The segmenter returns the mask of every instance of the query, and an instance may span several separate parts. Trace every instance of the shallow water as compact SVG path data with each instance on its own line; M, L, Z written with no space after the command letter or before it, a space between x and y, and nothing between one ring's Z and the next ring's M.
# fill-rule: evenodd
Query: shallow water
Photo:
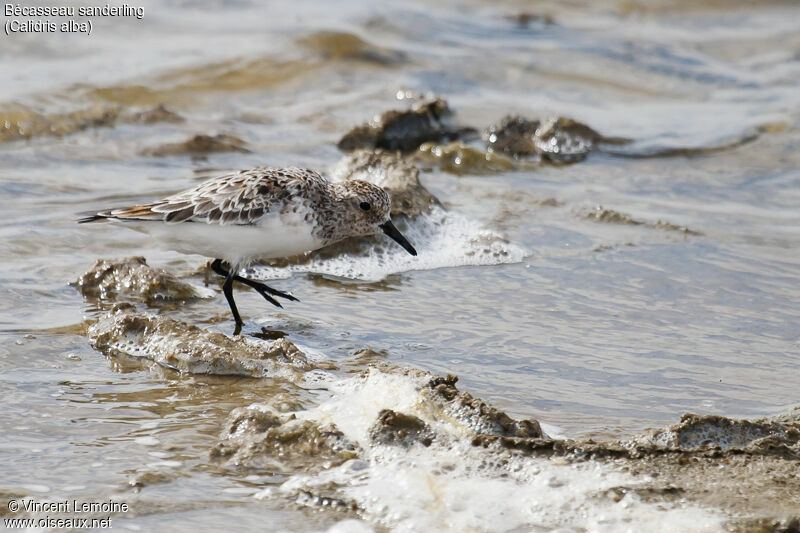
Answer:
M0 39L0 68L5 74L0 101L0 426L4 432L0 494L53 498L122 494L137 510L115 523L143 528L223 527L230 523L296 531L326 529L346 515L308 511L251 495L287 480L290 473L241 472L210 462L208 455L230 410L269 398L277 391L302 396L307 408L325 400L268 379L185 375L119 358L107 359L89 346L81 324L101 311L68 285L100 258L139 255L201 285L203 259L161 251L143 235L108 226L89 228L74 224L75 212L159 198L227 169L294 164L327 170L342 157L335 144L348 129L387 109L402 107L397 91L434 92L448 98L458 123L484 128L510 112L532 117L570 115L607 136L631 138L632 144L592 153L584 162L484 175L446 173L432 165L420 179L445 205L455 223L435 238L421 222L409 230L420 242L419 265L393 250L314 267L317 273L272 272L276 286L302 299L275 313L253 292L241 292L238 301L251 333L263 326L324 357L360 370L353 353L369 347L391 362L460 377L459 386L514 416L539 419L552 435L618 437L673 422L685 411L748 417L771 415L799 403L794 373L800 342L800 211L800 132L797 128L800 99L800 8L790 3L656 2L540 2L533 13L553 21L514 19L531 9L526 2L397 3L365 8L360 2L301 2L269 7L243 2L145 3L144 19L97 19L92 35L16 35ZM248 151L154 157L146 150L198 134L235 136ZM227 305L217 289L217 298L161 309L172 317L231 334ZM513 253L504 261L470 261L455 239L481 231L504 238ZM118 117L163 104L186 120L144 123ZM601 223L587 216L598 204L651 225ZM700 236L651 227L659 221L691 228ZM460 525L482 531L484 518L467 516ZM376 509L366 516L376 524L393 525ZM428 514L419 523L430 528L438 522ZM530 518L545 529L560 523ZM674 515L676 530L687 518Z

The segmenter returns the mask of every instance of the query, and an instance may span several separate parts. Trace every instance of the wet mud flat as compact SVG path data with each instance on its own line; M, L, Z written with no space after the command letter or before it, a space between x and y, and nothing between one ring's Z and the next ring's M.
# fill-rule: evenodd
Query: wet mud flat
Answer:
M281 472L282 483L268 483L253 498L302 509L322 509L392 529L418 530L442 526L436 519L415 517L414 509L442 498L439 512L445 522L458 521L459 509L473 505L481 483L500 484L513 509L470 519L478 529L583 527L571 517L527 506L526 486L542 478L555 490L571 486L570 497L578 508L586 507L586 528L605 516L610 523L663 519L701 531L793 531L800 519L800 408L781 416L752 420L688 414L669 427L617 440L568 439L549 436L536 419L517 420L457 387L458 378L395 365L364 345L351 359L334 363L317 353L307 354L289 339L256 331L233 337L166 316L171 310L214 295L214 291L196 284L198 273L208 282L207 268L194 273L194 284L148 265L144 257L99 261L72 285L101 311L99 319L85 328L92 347L108 356L189 375L239 376L276 382L279 391L267 400L234 408L219 430L217 442L207 450L209 462L224 470L261 475ZM330 170L331 180L365 179L385 188L393 198L392 215L405 232L429 224L426 239L446 226L447 206L420 183L419 166L438 165L445 173L476 175L529 170L540 165L579 165L593 150L636 144L630 139L606 138L586 125L564 117L538 120L512 115L485 129L457 124L447 101L422 97L403 110L388 111L343 136L337 146L346 153ZM354 239L311 253L251 267L247 275L269 279L289 272L326 271L352 277L352 259L373 255L380 239ZM703 233L671 222L641 220L601 206L568 214L588 222L634 226L698 237ZM513 248L498 235L484 234L480 240L466 242L488 265L517 260ZM173 144L147 152L150 156L218 150L216 144L191 141L183 147ZM399 497L385 493L385 479L414 486L426 478L428 487ZM159 479L140 475L132 485L140 489ZM431 479L441 487L436 497L430 488ZM542 206L564 207L556 200L542 202ZM145 310L155 305L163 311L159 316Z
M603 512L623 518L635 508L657 514L696 508L715 509L715 520L698 524L698 532L721 526L730 531L794 531L798 525L800 504L800 408L779 416L751 421L715 416L685 415L679 422L659 430L616 441L573 440L548 437L536 420L516 420L457 387L457 376L439 376L382 362L365 363L363 359L347 362L352 377L344 377L338 364L308 358L287 339L269 341L207 332L184 322L139 312L129 304L117 304L87 331L94 348L112 357L136 358L187 374L240 375L280 379L295 399L279 393L268 401L235 408L220 430L217 444L208 450L209 460L231 470L258 473L282 472L292 478L280 485L266 487L254 497L312 509L325 509L395 527L423 527L428 524L416 523L410 508L400 507L387 517L383 512L392 502L366 500L357 488L368 487L381 468L394 467L407 462L444 486L477 476L485 482L514 479L513 485L524 491L525 473L552 477L553 486L577 481L548 472L593 467L592 479L607 480L583 494L588 501L602 501ZM518 509L519 526L559 527L569 524L552 517L542 523L524 523L524 509ZM311 383L328 391L324 402L296 392ZM465 466L452 464L453 454L465 458ZM492 530L491 516L484 525Z
M278 392L265 401L235 408L219 430L217 443L208 449L208 460L226 470L259 474L281 472L286 482L267 485L253 497L302 509L324 509L345 519L355 517L390 528L413 529L438 526L436 522L419 522L412 510L426 501L369 489L390 471L404 466L412 473L402 483L419 483L415 475L440 485L445 499L440 512L454 520L470 498L458 503L464 489L447 489L462 483L499 483L517 507L511 517L487 514L477 526L560 527L577 524L570 518L537 513L523 505L526 484L538 476L557 487L594 481L571 496L591 502L586 524L591 524L599 512L621 523L643 512L689 525L695 520L696 531L795 531L800 517L800 408L778 416L751 421L689 414L669 427L614 441L549 437L536 419L517 420L457 387L457 376L440 376L392 364L366 347L355 352L351 360L336 363L305 353L287 338L263 339L255 331L236 338L141 309L147 302L175 295L182 304L199 296L191 284L148 266L136 257L120 261L102 260L74 283L78 291L108 310L86 330L91 346L109 356L169 369L184 375L245 376L279 382ZM135 483L142 488L152 481L145 477ZM302 391L311 387L318 391L314 396Z

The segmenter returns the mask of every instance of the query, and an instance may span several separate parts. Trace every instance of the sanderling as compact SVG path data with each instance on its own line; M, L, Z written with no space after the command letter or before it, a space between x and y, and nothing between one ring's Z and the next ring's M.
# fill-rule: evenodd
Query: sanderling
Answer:
M273 296L298 301L294 296L238 275L240 269L256 259L279 258L315 250L349 237L372 235L383 231L412 255L418 253L390 221L390 197L386 191L368 182L357 180L331 183L314 171L295 167L285 168L259 167L213 178L194 187L154 203L101 211L81 219L77 222L111 221L152 235L168 249L184 253L205 255L215 260L210 264L214 272L224 277L223 291L239 330L243 323L232 294L233 281L237 281L253 288L274 306L283 307Z

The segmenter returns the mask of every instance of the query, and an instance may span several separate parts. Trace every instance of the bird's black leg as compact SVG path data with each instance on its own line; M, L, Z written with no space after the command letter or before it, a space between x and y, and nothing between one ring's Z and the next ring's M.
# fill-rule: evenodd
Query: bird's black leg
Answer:
M224 277L228 277L228 272L223 266L223 261L220 259L215 259L210 265L213 271L217 274Z
M236 323L236 329L240 330L243 323L234 300L232 288L234 280L234 276L228 274L223 285L223 292L229 305Z
M234 278L223 268L221 259L216 259L212 262L211 266L215 273L226 278L223 284L223 292L231 310L235 321L234 335L238 335L240 334L243 323L238 311L233 295L232 289Z
M248 279L228 271L225 267L221 259L215 259L211 264L211 268L218 274L227 278L242 283L254 289L268 301L277 307L282 308L281 304L270 295L272 295L294 301L299 301L297 298L289 294L272 288L263 283Z

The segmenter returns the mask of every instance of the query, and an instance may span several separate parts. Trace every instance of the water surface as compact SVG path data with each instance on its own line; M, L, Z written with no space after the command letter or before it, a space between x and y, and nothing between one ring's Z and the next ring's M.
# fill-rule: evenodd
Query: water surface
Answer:
M237 298L252 330L264 325L340 363L364 347L377 351L393 362L460 377L460 387L515 416L537 418L557 435L619 437L675 421L684 411L750 417L771 415L799 403L794 372L800 343L800 233L799 8L791 2L660 2L555 3L498 2L396 3L366 7L360 2L302 1L279 5L239 2L146 3L144 19L97 19L93 35L14 35L0 39L0 68L5 74L0 100L0 382L3 469L0 494L51 497L123 493L138 501L135 516L120 518L119 525L180 530L237 525L301 531L325 528L343 518L250 498L265 484L279 485L283 477L231 471L209 461L208 454L230 409L268 398L278 385L267 380L185 375L105 357L91 349L80 325L101 312L68 285L100 257L146 256L150 264L191 276L205 259L160 251L146 236L112 227L90 228L75 225L75 212L160 198L224 170L269 164L329 169L341 156L334 144L349 128L384 110L402 106L397 91L436 92L449 100L458 122L482 128L511 113L572 116L606 135L634 139L620 154L596 152L580 163L485 175L455 175L430 167L420 178L451 212L502 236L524 252L518 263L397 271L381 281L351 281L302 272L275 284L303 300L277 313L250 291ZM201 157L144 155L147 149L197 134L225 134L241 138L249 153L223 152ZM163 312L229 334L226 302L218 297ZM701 235L592 221L584 215L598 204L654 225L659 220L690 228ZM160 105L182 115L184 122L97 121L103 113L129 113ZM137 475L163 476L137 493Z

